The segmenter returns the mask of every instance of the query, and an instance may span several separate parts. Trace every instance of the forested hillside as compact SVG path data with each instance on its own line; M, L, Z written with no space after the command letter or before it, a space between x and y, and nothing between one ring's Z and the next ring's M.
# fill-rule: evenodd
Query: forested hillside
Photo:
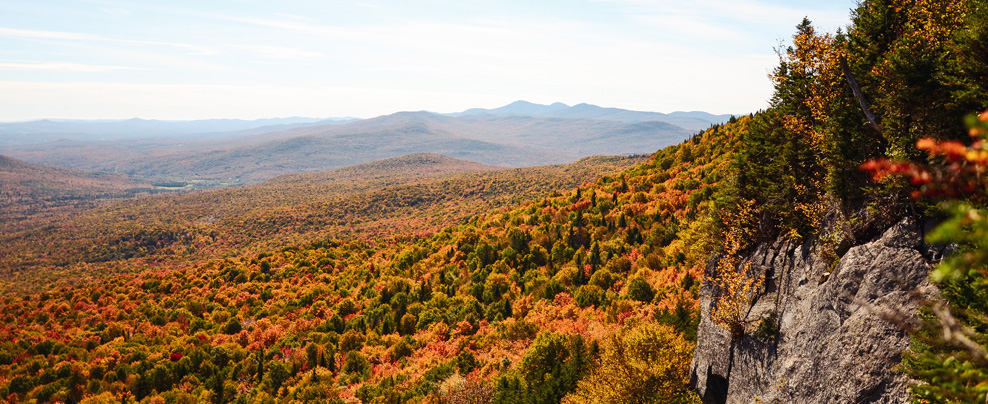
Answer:
M861 2L852 14L852 25L842 32L820 33L807 18L798 25L791 45L779 49L780 63L771 76L776 88L769 109L757 115L736 148L731 189L719 196L721 216L728 222L723 254L714 260L707 276L704 317L717 327L703 330L700 339L722 340L723 352L707 343L693 374L707 373L698 387L708 402L745 402L752 399L787 402L830 402L839 401L900 402L911 398L916 402L984 402L988 388L984 383L986 356L984 239L979 236L984 224L984 121L974 117L988 108L988 3L981 0L951 1L874 0ZM848 375L841 366L815 370L813 376L785 373L787 366L813 354L823 352L820 363L853 363L859 374L857 386L835 389ZM883 262L906 262L905 257L933 268L935 290L924 285L929 267L915 277L905 265L874 273ZM874 321L871 330L888 330L876 345L852 321ZM923 240L897 228L935 229ZM814 346L808 338L824 339L833 336L840 346ZM893 295L911 295L898 307L882 308ZM897 366L914 381L881 372ZM912 347L894 344L907 333L912 336ZM808 306L817 309L816 318L801 317ZM818 320L820 326L808 331L802 327Z
M686 372L695 332L695 297L704 256L715 242L699 219L705 201L724 180L733 144L752 119L744 116L735 123L711 129L684 144L659 151L647 162L568 191L537 198L510 209L485 213L431 235L408 235L387 239L328 238L308 244L222 258L183 268L157 270L77 287L64 287L35 294L3 297L2 394L13 400L110 401L125 399L173 402L304 400L405 402L416 401L490 399L500 402L582 402L606 395L614 403L642 396L693 402Z
M421 172L391 177L394 161L383 162L381 174L353 184L348 176L374 173L374 167L280 178L248 188L168 197L150 197L92 210L53 232L25 233L8 241L3 261L50 269L72 268L63 284L44 290L26 290L31 278L10 278L0 301L0 395L10 402L272 403L292 401L402 403L842 402L985 402L988 376L988 245L988 142L988 4L983 0L865 0L852 12L852 25L837 33L821 33L805 18L770 76L776 88L768 109L721 124L633 163L624 158L591 158L573 166L487 172L488 167L431 156L410 156ZM911 283L899 282L903 267L874 272L876 262L893 262L909 253ZM36 237L60 252L26 247ZM95 277L101 258L117 265ZM828 367L802 360L818 355ZM431 175L452 166L450 175Z
M56 216L60 213L94 207L99 200L128 197L152 191L152 184L119 175L90 173L67 169L37 165L0 155L0 214L3 218L3 223L9 225L29 220L36 220L42 217Z
M93 209L46 210L31 220L0 222L0 278L7 291L23 291L107 277L115 274L164 268L292 245L306 244L329 237L381 241L433 233L443 227L459 223L468 216L515 204L546 192L562 191L637 163L645 156L588 158L570 165L506 170L442 156L425 154L405 156L327 172L284 176L251 186L210 191L147 196L104 203Z

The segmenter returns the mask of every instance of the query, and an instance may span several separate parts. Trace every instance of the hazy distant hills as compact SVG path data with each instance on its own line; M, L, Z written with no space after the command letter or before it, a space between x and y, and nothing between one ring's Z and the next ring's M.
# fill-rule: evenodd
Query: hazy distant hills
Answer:
M95 121L77 122L45 121L0 125L0 153L28 161L89 171L119 173L156 181L160 180L256 181L292 173L317 172L415 153L433 153L499 167L520 167L569 163L586 156L645 154L685 140L699 128L726 121L729 116L681 112L666 114L606 108L585 104L570 107L564 104L541 105L520 101L496 109L475 109L456 114L440 114L429 112L402 112L370 119L351 121L307 121L303 118L250 121L220 120L179 122L134 120L109 122Z
M86 141L131 139L154 137L188 137L192 135L197 138L210 137L226 137L264 133L312 125L321 125L350 122L354 118L333 118L329 119L292 117L251 120L218 119L183 121L171 121L138 119L118 120L44 120L10 123L0 123L0 143L37 143L61 140L71 140Z
M678 126L682 128L696 131L705 129L714 124L726 122L732 115L716 115L700 111L688 112L673 112L668 114L653 112L636 111L614 108L606 108L584 103L572 106L561 103L556 103L549 105L536 104L525 101L517 101L499 108L489 109L474 108L459 113L447 114L456 117L475 115L524 116L601 120L608 120L632 123L651 121L662 122Z
M237 178L254 181L289 173L320 171L413 153L433 153L503 167L519 167L568 163L587 156L648 153L681 141L690 135L690 131L661 122L629 123L609 121L509 116L467 116L456 118L425 112L405 112L342 125L320 125L258 136L249 145L159 156L149 159L121 162L118 171L142 177L152 176L206 178Z
M244 139L243 144L233 147L212 147L202 151L187 150L135 160L122 161L117 167L119 172L142 177L161 177L211 179L234 178L250 181L262 180L285 174L323 171L383 159L415 153L432 153L505 167L517 167L569 162L575 160L577 155L562 157L554 153L496 141L486 141L453 133L448 123L411 119L398 115L344 125L323 125L263 135L250 139ZM428 113L413 113L424 115L435 115Z

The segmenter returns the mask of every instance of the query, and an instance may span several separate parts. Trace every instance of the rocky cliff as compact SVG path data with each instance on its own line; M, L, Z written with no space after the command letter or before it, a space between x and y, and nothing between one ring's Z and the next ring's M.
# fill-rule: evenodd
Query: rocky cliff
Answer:
M748 258L753 276L764 276L764 286L749 308L744 336L735 337L711 321L709 314L716 290L708 283L701 288L702 315L698 333L698 341L691 367L691 382L706 403L908 403L909 378L896 371L902 353L910 345L910 338L898 322L914 319L920 300L936 291L928 283L928 271L938 252L923 243L921 228L914 219L904 219L871 241L849 248L836 262L813 240L799 243L783 238L773 243L760 245ZM707 272L714 271L715 265L710 265Z

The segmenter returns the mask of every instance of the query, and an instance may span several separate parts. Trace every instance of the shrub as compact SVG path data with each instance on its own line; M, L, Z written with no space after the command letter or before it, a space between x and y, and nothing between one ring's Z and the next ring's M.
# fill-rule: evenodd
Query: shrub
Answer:
M777 314L775 311L771 311L764 317L762 319L759 323L756 337L765 342L773 342L779 333L779 328Z

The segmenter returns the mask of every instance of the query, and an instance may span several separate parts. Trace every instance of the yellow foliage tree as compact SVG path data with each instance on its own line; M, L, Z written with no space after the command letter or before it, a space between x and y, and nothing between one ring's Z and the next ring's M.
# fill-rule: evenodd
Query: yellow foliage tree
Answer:
M731 332L732 336L739 337L744 334L745 318L756 293L762 288L763 277L750 276L750 262L741 263L737 255L754 239L756 228L756 209L753 201L742 200L735 214L729 219L730 225L725 238L725 255L718 261L715 274L706 279L714 288L714 302L710 314L714 323Z
M576 391L563 398L562 403L569 404L654 403L699 403L699 398L689 387L689 366L694 343L687 341L670 326L654 323L640 323L612 337L604 344L598 366L591 374L580 381Z

